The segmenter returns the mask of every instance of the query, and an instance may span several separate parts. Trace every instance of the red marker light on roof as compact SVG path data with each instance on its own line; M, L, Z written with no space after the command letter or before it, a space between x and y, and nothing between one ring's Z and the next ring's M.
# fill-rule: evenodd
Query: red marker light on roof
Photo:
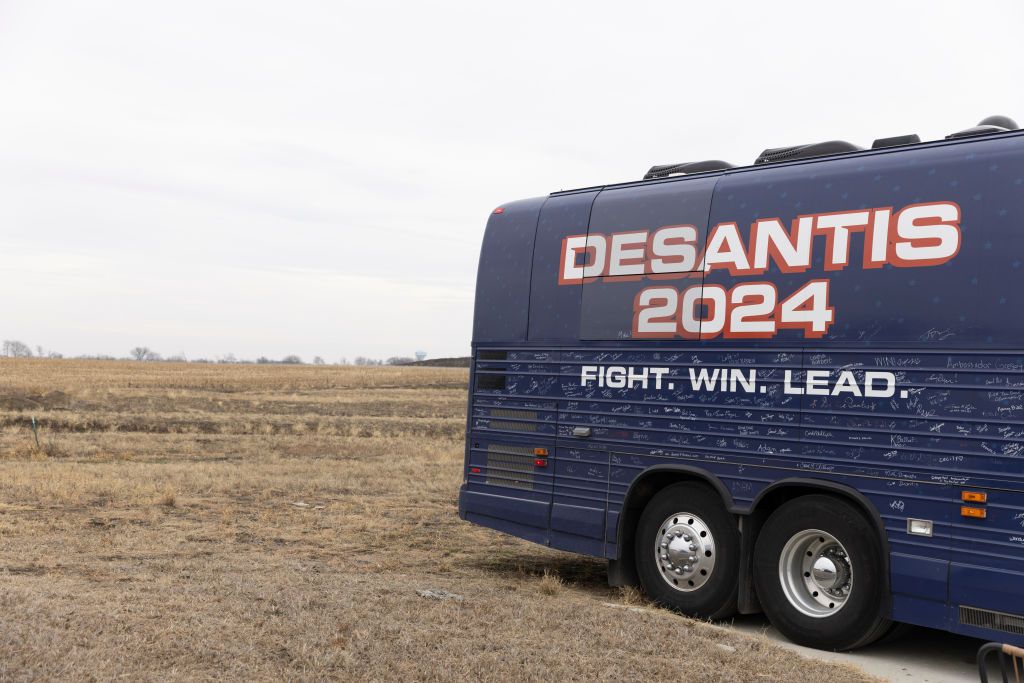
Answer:
M497 207L499 208L494 209L493 214L503 214L506 208L502 207Z

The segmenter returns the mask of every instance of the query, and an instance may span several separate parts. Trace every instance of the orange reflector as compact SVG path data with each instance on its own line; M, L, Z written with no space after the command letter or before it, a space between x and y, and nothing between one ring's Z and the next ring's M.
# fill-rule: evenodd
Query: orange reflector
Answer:
M533 453L536 456L547 456L549 453L547 448L536 447L538 448L534 448Z
M534 462L535 466L540 467L547 467L548 463L546 459L541 458L537 458Z
M987 502L987 493L983 492L963 491L962 494L962 499L964 502L985 503Z
M471 467L470 470L471 473L477 474L481 473L481 468L477 467Z
M987 514L985 509L965 506L961 506L961 516L982 519L986 518Z
M499 215L504 213L505 209L504 207L497 207L499 208L494 209L493 213Z

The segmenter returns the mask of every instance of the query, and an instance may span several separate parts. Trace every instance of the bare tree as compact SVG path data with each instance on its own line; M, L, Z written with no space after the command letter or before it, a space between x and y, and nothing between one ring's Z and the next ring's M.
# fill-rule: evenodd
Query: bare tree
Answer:
M323 358L319 356L315 356L313 360L313 364L316 365L325 365L325 362Z
M2 355L8 357L32 357L32 352L30 347L26 344L20 341L14 340L4 340L2 350Z
M407 357L389 357L386 362L387 365L405 365L410 363L415 362L413 358Z
M130 352L130 356L135 360L140 361L152 361L160 359L160 355L147 347L134 347Z
M302 364L302 361L300 357L296 355L288 355L283 358L280 362L284 364Z

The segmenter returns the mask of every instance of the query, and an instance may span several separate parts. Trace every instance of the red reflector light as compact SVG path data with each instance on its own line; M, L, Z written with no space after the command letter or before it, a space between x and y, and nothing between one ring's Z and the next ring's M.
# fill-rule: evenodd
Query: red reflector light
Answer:
M504 207L499 207L495 209L494 209L493 213L495 214L499 214L499 215L504 213L505 209Z
M541 458L537 458L534 462L535 466L540 467L546 467L548 463L546 459Z
M477 474L481 473L481 468L477 467L471 467L470 470L471 473Z

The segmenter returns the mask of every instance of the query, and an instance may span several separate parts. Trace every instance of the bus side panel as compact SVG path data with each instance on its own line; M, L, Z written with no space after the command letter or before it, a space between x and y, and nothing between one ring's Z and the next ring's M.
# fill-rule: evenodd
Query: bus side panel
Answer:
M1024 237L1024 137L938 147L926 147L864 158L846 158L732 173L721 178L716 188L710 225L736 224L743 244L749 244L754 222L776 219L786 228L794 227L799 216L815 216L810 266L781 271L774 259L769 259L765 273L733 275L728 267L715 267L705 274L705 285L732 286L764 281L775 286L779 303L814 279L828 283L827 304L834 312L824 334L816 336L799 326L776 326L769 338L775 342L797 344L809 350L843 343L883 349L899 346L908 353L929 349L1012 349L1018 354L1024 346L1024 317L1013 313L1024 306L1024 287L1015 286L1022 278ZM903 214L904 210L942 206L943 221L954 223L954 233L944 232L942 255L928 261L916 248L938 243L934 235L917 241L915 229L939 219ZM865 248L876 223L885 226L886 245L879 262L878 250ZM838 239L822 214L845 214L849 220ZM714 343L730 343L727 332L714 338ZM853 214L865 222L854 226Z
M599 192L591 191L551 197L545 204L539 218L533 257L533 272L529 302L529 340L536 342L573 343L579 338L581 283L568 284L561 283L559 275L563 265L562 243L566 237L586 235L593 203Z
M637 243L618 243L612 235L632 237L643 242L653 242L661 228L669 231L685 229L697 244L704 243L714 189L720 176L703 176L680 182L671 182L602 191L594 202L588 234L591 240L604 245L604 259L590 272L593 276L582 287L581 317L579 340L601 340L627 343L633 333L634 303L642 290L686 283L699 285L702 277L695 253L689 263L675 264L685 272L657 275L668 280L651 280L644 276L655 274L651 259L637 259L628 257L637 253Z
M474 385L472 389L468 457L464 484L460 493L460 514L470 521L538 542L548 543L553 484L553 478L547 454L554 453L557 415L557 404L552 395L553 382L537 382L538 378L548 373L550 352L515 349L507 347L476 347L475 352Z
M892 581L895 594L1024 615L1024 520L1020 454L1024 444L1024 391L1013 388L1022 382L1018 371L1007 369L1020 365L1018 354L925 350L916 352L832 352L813 355L814 367L827 368L832 381L844 367L894 368L898 387L909 394L905 401L890 399L869 413L851 410L845 399L824 396L805 403L804 424L807 449L854 461L862 472L881 471L890 497L879 497L880 512L885 520L892 553ZM985 494L984 520L962 517L963 492ZM907 518L931 520L936 526L931 539L907 533ZM894 616L915 623L935 623L909 611ZM867 493L868 484L859 485Z
M615 557L619 520L627 492L638 476L653 468L673 468L707 472L715 476L738 507L748 507L756 495L775 478L765 467L781 456L792 458L799 448L796 427L799 421L799 401L782 394L783 372L788 367L799 382L799 354L780 350L747 350L741 353L694 349L689 351L667 348L642 350L635 347L621 350L577 349L562 353L561 375L566 402L559 418L559 441L590 453L602 448L609 458L606 536L606 554ZM626 370L625 386L609 386L589 377L617 368ZM754 392L729 391L756 373L760 378ZM745 370L723 377L720 367L731 364ZM590 429L589 437L574 436L574 428Z
M804 371L821 379L825 390L803 397L801 429L804 463L820 463L868 495L884 519L890 546L895 618L958 630L959 616L948 612L938 624L934 617L948 603L1024 615L1024 528L1013 517L1024 509L1024 317L1014 313L1024 307L1024 287L1020 287L1024 245L1024 138L1016 137L909 150L862 159L838 159L727 175L718 183L711 222L736 221L746 237L754 220L775 216L786 222L801 215L891 207L893 232L902 208L932 202L958 207L958 249L952 257L937 263L868 266L864 234L851 233L845 266L826 265L826 250L816 248L809 270L781 274L773 265L763 276L734 276L724 269L706 273L705 282L727 288L762 277L776 285L780 301L811 279L826 280L834 320L821 339L807 339L804 329L782 329L774 337L780 341L804 337ZM845 376L864 388L869 373L890 375L895 385L892 395L879 397L833 390ZM986 492L1000 505L987 504L985 520L961 517L962 491ZM908 518L933 521L932 537L908 535ZM884 492L869 492L881 488L860 478L870 477L884 483ZM1008 594L986 586L1014 586Z
M484 237L478 271L473 333L474 364L470 397L464 482L460 495L459 508L462 518L542 543L546 541L551 499L551 477L535 465L534 448L553 448L555 423L554 403L516 400L517 386L526 374L505 349L492 348L494 344L523 344L527 338L530 283L536 228L545 197L505 204L500 212L491 214Z
M502 214L495 213L490 216L484 236L478 270L474 313L473 342L520 342L526 340L534 239L541 208L545 199L539 198L514 202L504 205Z
M598 445L583 447L565 445L567 439L559 438L555 461L553 503L551 516L552 546L596 556L604 556L605 511L607 504L608 470L609 455L607 449ZM563 423L566 413L559 410L559 424ZM566 430L560 426L560 438Z
M705 286L719 286L729 291L741 284L764 281L777 291L776 306L814 282L826 282L828 297L812 306L817 311L828 310L824 329L777 326L771 336L775 344L785 340L801 346L804 377L815 379L815 387L800 386L801 418L797 429L801 446L792 466L850 487L864 494L883 521L890 552L890 587L896 597L892 608L903 620L926 623L940 613L945 621L952 512L948 482L932 480L938 464L930 448L928 412L916 387L908 383L905 368L919 362L923 339L938 307L931 299L939 294L949 309L969 306L969 293L948 285L950 266L904 269L865 267L865 240L851 232L844 256L848 265L838 268L819 235L809 268L784 273L772 259L763 275L737 275L720 268L705 275ZM735 221L745 244L753 241L753 224L773 217L795 230L799 216L891 206L896 208L930 199L959 199L959 194L934 197L924 193L933 186L919 160L908 159L911 155L873 158L876 174L865 174L862 161L850 159L781 167L757 173L738 173L724 178L717 189L711 225ZM932 520L935 534L928 538L907 536L907 518ZM896 386L892 391L868 392L869 371L881 370ZM963 272L975 271L976 253L968 252L956 266ZM967 321L956 321L955 334L977 335L978 327ZM855 345L893 342L895 349L883 346L875 353ZM738 344L723 334L707 342L724 346ZM879 183L885 181L888 192L881 193Z

